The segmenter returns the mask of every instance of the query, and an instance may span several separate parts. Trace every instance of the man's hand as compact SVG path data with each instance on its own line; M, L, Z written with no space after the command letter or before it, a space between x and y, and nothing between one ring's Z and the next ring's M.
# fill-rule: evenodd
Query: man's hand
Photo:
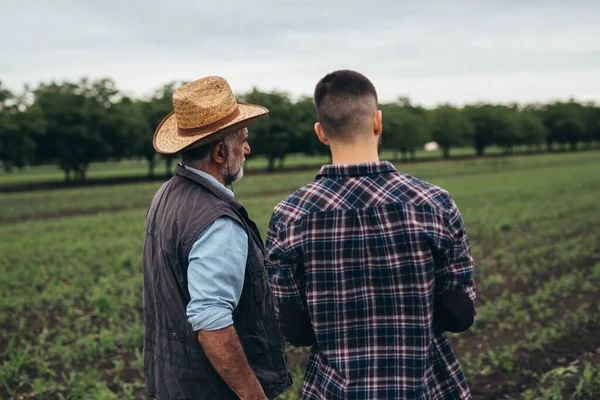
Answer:
M280 325L281 331L284 336L289 343L294 346L312 346L316 341L315 333L312 328L311 320L307 313L303 311L300 307L294 304L284 303L278 304L279 310Z
M436 334L445 331L457 333L463 332L473 325L476 313L476 309L474 303L466 292L462 288L458 287L451 291L443 293L439 298L434 301L434 319L433 324Z
M242 347L240 343L234 327L231 325L226 328L214 331L210 331L202 330L198 331L198 339L204 351L214 368L233 391L243 400L266 400L267 398L261 386L249 365Z

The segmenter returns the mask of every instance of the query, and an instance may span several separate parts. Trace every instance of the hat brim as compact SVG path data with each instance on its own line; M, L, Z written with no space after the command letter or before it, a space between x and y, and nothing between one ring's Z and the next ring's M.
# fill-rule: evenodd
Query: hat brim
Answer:
M194 135L181 135L178 129L176 115L172 112L164 118L155 131L153 139L153 147L158 153L165 154L173 154L190 147L196 147L206 143L218 140L230 133L248 126L254 122L268 114L269 110L267 108L257 105L240 102L237 102L239 110L239 115L221 126L217 126L213 130Z

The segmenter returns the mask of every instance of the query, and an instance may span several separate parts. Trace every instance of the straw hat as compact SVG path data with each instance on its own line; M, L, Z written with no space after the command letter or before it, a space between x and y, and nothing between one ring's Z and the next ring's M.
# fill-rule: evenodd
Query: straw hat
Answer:
M194 147L217 140L236 130L242 129L264 116L268 114L268 109L261 106L239 102L237 102L229 85L225 79L215 76L209 76L189 83L176 90L172 97L174 111L165 117L154 132L153 145L157 152L165 154L172 154L189 147Z

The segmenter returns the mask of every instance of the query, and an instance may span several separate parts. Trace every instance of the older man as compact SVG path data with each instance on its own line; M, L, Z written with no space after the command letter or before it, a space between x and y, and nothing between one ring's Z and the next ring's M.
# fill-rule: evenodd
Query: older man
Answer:
M154 148L162 154L181 153L182 163L177 166L174 176L159 189L149 207L145 227L146 233L143 253L144 371L148 395L158 399L273 399L292 383L286 368L284 344L274 309L273 298L268 285L263 260L263 244L257 227L227 186L242 176L245 157L250 151L247 126L269 112L264 107L237 102L227 82L221 77L207 77L180 87L173 95L174 111L163 120L154 134Z

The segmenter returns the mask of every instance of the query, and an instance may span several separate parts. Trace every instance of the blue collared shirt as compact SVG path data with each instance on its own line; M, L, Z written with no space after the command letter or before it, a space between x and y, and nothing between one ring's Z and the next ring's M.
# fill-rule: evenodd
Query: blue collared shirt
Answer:
M203 330L213 331L221 329L233 324L232 314L239 301L243 286L248 250L248 235L238 222L229 217L220 217L202 231L192 246L188 259L188 288L191 300L187 306L187 318L194 331ZM233 197L234 193L219 182L212 175L200 170L184 166L188 170L195 173L208 180L225 193Z

